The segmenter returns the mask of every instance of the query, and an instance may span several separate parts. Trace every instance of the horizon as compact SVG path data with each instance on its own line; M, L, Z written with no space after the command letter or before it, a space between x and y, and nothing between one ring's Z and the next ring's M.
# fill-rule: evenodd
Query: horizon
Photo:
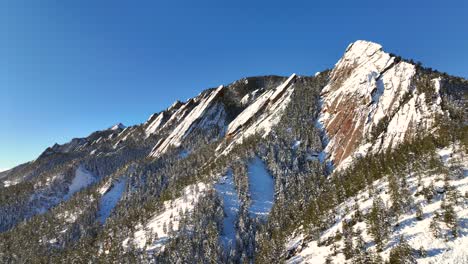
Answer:
M384 51L421 62L424 66L464 78L468 78L468 59L466 31L463 14L468 4L462 1L447 1L442 8L434 3L425 3L422 8L416 3L397 1L390 4L384 9L359 3L342 3L342 9L338 9L331 3L291 5L286 6L272 2L250 4L242 3L216 4L205 1L196 5L186 2L183 9L173 3L168 4L146 3L144 7L121 2L110 5L89 2L52 4L45 1L40 4L30 4L27 9L15 2L1 9L3 39L0 43L1 56L6 59L0 63L0 93L4 95L0 109L0 121L7 126L0 131L0 172L35 159L44 150L55 143L63 144L74 138L83 137L118 123L130 126L145 122L151 114L162 111L177 100L184 101L211 87L228 84L245 77L267 75L288 76L294 72L300 75L311 76L333 66L344 53L347 45L361 39L381 44ZM424 26L431 30L416 30ZM401 16L395 20L395 11Z

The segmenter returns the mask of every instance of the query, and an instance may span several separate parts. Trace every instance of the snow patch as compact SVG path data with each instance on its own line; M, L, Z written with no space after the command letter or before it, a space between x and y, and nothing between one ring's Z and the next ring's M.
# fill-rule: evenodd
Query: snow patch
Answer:
M122 195L125 190L126 183L126 179L122 179L114 183L110 190L107 190L101 198L100 203L99 214L99 218L98 218L101 223L104 224L106 220L110 215L112 211L119 201Z
M248 169L249 189L250 193L251 203L249 209L250 214L255 217L263 217L267 216L271 209L273 205L274 199L274 178L270 174L267 169L264 163L259 157L255 157L249 164Z
M240 201L236 190L235 185L233 178L232 170L229 170L225 176L221 178L221 179L214 187L218 194L222 197L224 208L225 217L223 223L223 232L221 236L222 241L226 250L230 246L235 249L236 230L235 226L240 205ZM229 252L229 250L226 251Z
M76 170L75 175L68 189L68 193L64 196L64 200L68 200L69 199L77 192L90 185L95 182L95 178L93 174L87 170L82 166L79 166Z

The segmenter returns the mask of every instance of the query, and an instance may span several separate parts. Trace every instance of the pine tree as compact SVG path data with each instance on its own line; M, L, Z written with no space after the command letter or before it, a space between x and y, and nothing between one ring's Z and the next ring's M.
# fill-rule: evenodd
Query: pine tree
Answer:
M391 249L388 263L391 264L413 264L417 263L417 262L413 254L413 250L410 246L406 241L403 236L400 236L400 239L398 245Z
M406 177L403 176L400 181L401 190L400 194L403 198L403 210L406 212L410 209L414 201L413 200Z
M437 212L436 212L434 216L432 218L430 223L429 228L431 232L435 238L439 238L441 234L441 229L439 224L438 221L439 216Z
M364 264L369 263L369 255L367 251L366 250L366 245L362 235L358 235L356 241L356 245L354 249L355 253L355 258L353 261L353 263L360 264Z
M344 244L343 253L345 257L345 259L349 259L353 258L354 254L353 239L353 233L352 226L349 225L345 219L342 223L342 231L344 240Z
M441 205L442 213L442 217L444 222L450 230L451 234L455 239L458 235L458 225L457 216L453 206L449 201L443 200Z
M380 264L384 263L383 259L379 253L371 251L367 260L366 264Z
M434 183L432 180L429 186L424 186L422 190L422 194L423 194L428 204L429 203L430 203L434 196Z
M422 245L418 250L418 253L419 257L423 258L427 257L427 252Z
M445 194L441 206L442 212L442 216L443 220L449 229L453 237L456 238L458 235L458 222L457 215L455 211L454 206L457 201L457 194L455 189L450 185L449 180L449 175L445 175L444 182L444 186Z
M388 186L391 203L390 211L392 215L393 215L397 218L403 213L402 196L400 192L401 187L396 176L392 173L388 175Z
M376 244L377 249L380 253L383 249L384 244L389 235L390 228L390 224L386 207L383 201L380 196L376 196L378 197L374 198L372 206L367 218L368 231Z
M354 220L357 222L361 222L363 219L362 213L360 209L359 204L357 200L355 200L355 202L353 206L354 214Z
M423 220L424 215L422 207L419 203L416 206L416 219L420 221L421 220Z

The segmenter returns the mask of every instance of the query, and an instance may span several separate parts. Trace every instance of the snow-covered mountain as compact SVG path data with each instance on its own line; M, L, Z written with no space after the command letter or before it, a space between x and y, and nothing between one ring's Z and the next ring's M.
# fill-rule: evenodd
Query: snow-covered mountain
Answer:
M177 101L165 110L151 115L145 123L127 127L120 123L61 145L56 144L48 148L35 160L0 173L0 260L5 263L58 262L160 263L229 263L252 262L325 263L376 263L388 259L395 261L396 256L424 263L447 261L463 263L467 257L466 181L467 177L466 138L468 81L438 72L384 51L379 44L366 41L357 41L349 45L342 57L333 68L310 76L268 76L244 78L230 84L208 89L185 102ZM387 226L382 235L373 227L377 223ZM427 234L429 226L439 229L436 235Z
M437 114L444 114L441 108L440 77L431 80L433 86L430 93L416 89L416 66L384 52L379 44L363 41L358 41L349 45L344 55L338 62L330 74L330 80L322 92L323 107L320 121L326 130L329 142L325 150L336 165L347 164L351 159L356 150L361 153L384 151L401 143L415 131L420 132L430 132Z

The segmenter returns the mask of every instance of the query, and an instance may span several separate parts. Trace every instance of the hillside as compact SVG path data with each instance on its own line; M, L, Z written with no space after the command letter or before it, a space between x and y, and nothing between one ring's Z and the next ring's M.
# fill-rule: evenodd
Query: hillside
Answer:
M468 81L424 67L418 63L384 51L379 44L361 40L350 44L334 67L311 76L262 76L243 78L230 84L204 90L199 95L184 102L177 101L165 110L151 115L145 123L126 127L120 123L82 138L75 138L66 144L50 146L35 160L0 173L0 263L349 263L468 263L468 216L467 103Z

